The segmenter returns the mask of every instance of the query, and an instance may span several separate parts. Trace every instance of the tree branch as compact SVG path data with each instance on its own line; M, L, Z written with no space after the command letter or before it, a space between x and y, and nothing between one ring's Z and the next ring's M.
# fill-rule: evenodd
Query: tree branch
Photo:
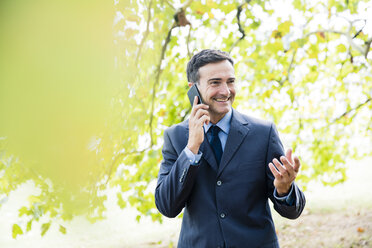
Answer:
M176 25L176 22L174 22L168 33L162 48L161 54L158 65L157 66L155 80L153 86L152 93L151 108L151 112L149 124L150 132L151 145L152 147L154 143L153 138L153 128L152 126L154 114L154 109L156 92L156 88L159 83L160 79L160 76L162 71L161 66L162 62L164 59L167 46L171 39L171 33L174 27L175 29Z
M111 178L112 170L117 162L124 157L128 156L129 155L136 154L140 154L150 149L152 147L150 146L146 148L145 148L142 150L138 150L127 152L119 152L114 159L110 166L108 173L107 172L108 177L105 183L106 186Z
M335 30L327 29L323 29L325 30L318 30L305 34L305 37L307 37L314 34L321 33L334 33L347 36L349 35L347 33Z
M364 53L366 60L371 46L372 40L372 38L370 38L366 43L366 48L365 55Z
M186 44L187 48L188 57L190 60L192 56L189 45L190 42L191 32L192 27L190 23L189 28L189 32L187 38Z
M366 24L366 20L362 20L364 21L364 25L363 26L352 38L353 39L357 37L363 30Z
M149 124L150 134L150 139L151 141L149 147L139 151L123 152L118 154L114 159L110 166L108 173L108 177L105 183L107 185L111 177L112 171L114 167L118 160L126 156L133 154L139 154L144 152L150 149L154 144L153 131L153 127L154 111L155 105L156 89L160 81L160 76L162 72L161 66L164 59L166 50L169 43L171 39L171 33L174 28L180 26L185 26L183 25L186 21L188 26L189 24L191 30L191 25L184 16L182 18L183 23L179 23L180 14L184 14L185 10L192 2L192 0L188 0L176 13L174 17L174 21L171 27L168 32L161 51L160 58L155 71L155 79L152 90L151 108L151 112ZM135 59L137 65L141 53L143 44L147 37L149 32L149 26L151 19L151 12L152 0L151 0L148 7L148 12L147 25L145 33L143 39L142 39L137 53L136 60ZM174 9L175 9L167 0L166 2Z
M186 10L186 8L190 6L193 0L189 0L185 2L181 8L181 9Z
M289 81L289 79L290 73L294 63L295 58L297 51L296 49L293 53L290 64L287 71L287 75L286 78L288 79L285 79Z
M358 104L356 107L352 108L333 120L334 121L331 121L330 125L336 122L350 113L357 110L363 106L365 105L372 100L372 98L368 98L367 100L362 103Z
M303 37L307 37L313 34L320 33L333 33L342 35L346 37L350 45L356 50L362 54L365 55L365 50L361 47L354 43L354 42L351 36L347 33L335 30L327 29L323 29L325 30L319 30L308 33Z
M155 80L153 86L152 93L151 108L151 112L149 124L150 133L151 145L149 146L153 146L154 142L153 135L153 127L152 127L154 116L155 99L156 93L156 88L158 85L160 81L160 76L162 72L161 66L162 62L164 59L166 50L169 43L171 39L171 34L172 30L176 27L188 25L191 25L189 21L186 19L185 14L185 10L192 2L192 0L189 0L175 13L174 18L174 22L172 26L169 30L167 36L163 45L159 61L156 70Z
M162 2L164 2L170 7L174 10L176 10L176 9L170 2L166 0L162 0Z
M237 7L237 12L236 16L238 25L239 31L242 35L238 40L234 42L229 51L230 54L232 50L234 48L235 48L238 43L245 38L246 35L244 30L241 24L240 16L244 5L250 2L251 1L246 1L246 2L242 4Z
M283 86L284 82L288 80L289 81L290 72L291 72L294 62L296 53L297 53L297 50L294 50L291 60L290 64L287 70L287 74L285 78L281 80L274 80L280 84L280 86Z
M188 26L189 24L189 30L186 42L187 53L190 60L192 56L190 49L190 46L189 46L191 34L192 26L190 22L186 19L186 18L185 16L186 22ZM184 13L186 8L191 5L192 1L193 0L188 0L190 1L185 2L183 6L179 11L179 12L183 12Z
M152 0L150 0L149 7L148 5L147 17L146 30L138 48L137 53L136 59L135 60L135 64L138 65L138 63L142 50L142 48L146 39L149 34L149 27L151 19L151 14Z

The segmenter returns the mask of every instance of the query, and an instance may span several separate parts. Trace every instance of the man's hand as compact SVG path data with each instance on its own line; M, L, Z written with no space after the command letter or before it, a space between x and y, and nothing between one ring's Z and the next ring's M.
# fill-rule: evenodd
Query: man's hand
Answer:
M197 104L198 102L198 98L199 97L195 96L192 109L189 120L189 135L187 147L195 154L197 154L199 150L199 148L204 139L204 132L203 125L204 123L209 124L210 118L208 110L209 106L204 104Z
M294 161L293 162L292 155L292 149L288 149L286 153L286 156L282 156L280 157L281 163L275 158L274 160L273 158L273 163L269 163L269 167L275 178L274 181L274 185L276 189L279 196L283 196L289 193L290 188L296 177L299 170L300 164L300 162L297 156L294 157Z

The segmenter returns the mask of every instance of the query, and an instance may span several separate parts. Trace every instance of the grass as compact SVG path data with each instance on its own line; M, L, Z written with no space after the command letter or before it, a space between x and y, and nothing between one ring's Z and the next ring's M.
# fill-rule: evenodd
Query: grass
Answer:
M284 220L277 221L276 223L277 232L281 247L328 247L372 247L372 212L371 208L365 209L350 208L346 210L340 210L332 212L315 212L307 211L297 220L292 221Z
M309 184L309 190L305 193L307 198L307 205L302 215L296 220L289 220L282 218L276 214L273 214L277 232L281 247L287 248L304 247L324 247L328 248L351 247L372 247L372 182L371 178L372 174L372 158L365 158L364 160L351 163L348 173L349 178L345 183L331 187L326 187L318 183Z

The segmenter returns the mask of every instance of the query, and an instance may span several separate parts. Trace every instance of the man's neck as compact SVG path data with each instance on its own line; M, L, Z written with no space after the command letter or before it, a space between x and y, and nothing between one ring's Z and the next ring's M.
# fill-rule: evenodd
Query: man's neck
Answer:
M226 113L220 116L218 116L216 117L217 116L213 117L211 115L210 122L215 125L216 124L226 115Z
M210 115L210 122L214 125L216 124L228 114L230 112L222 114L218 116L217 116L213 115L215 116ZM230 111L232 111L231 109Z

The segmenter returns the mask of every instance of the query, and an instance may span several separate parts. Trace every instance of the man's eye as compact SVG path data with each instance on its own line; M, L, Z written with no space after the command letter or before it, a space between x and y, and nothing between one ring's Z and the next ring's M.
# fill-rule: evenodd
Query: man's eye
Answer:
M210 83L215 85L221 83L218 81L213 81Z
M229 85L230 84L236 83L235 82L233 79L232 81L228 81Z

